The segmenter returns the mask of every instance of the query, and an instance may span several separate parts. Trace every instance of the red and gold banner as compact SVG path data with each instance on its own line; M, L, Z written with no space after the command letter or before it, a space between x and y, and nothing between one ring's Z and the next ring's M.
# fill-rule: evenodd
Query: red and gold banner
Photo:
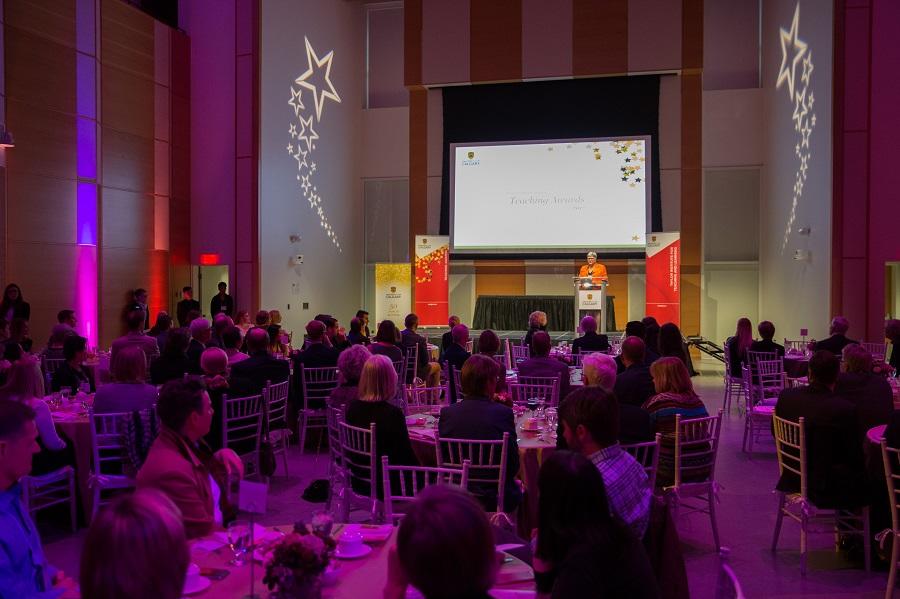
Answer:
M669 232L665 233L651 233L647 235L646 254L646 315L655 317L660 325L671 322L680 327L680 273L681 253L679 232Z
M446 326L449 314L449 236L421 236L417 235L415 239L415 260L414 264L415 280L415 312L419 317L419 326Z

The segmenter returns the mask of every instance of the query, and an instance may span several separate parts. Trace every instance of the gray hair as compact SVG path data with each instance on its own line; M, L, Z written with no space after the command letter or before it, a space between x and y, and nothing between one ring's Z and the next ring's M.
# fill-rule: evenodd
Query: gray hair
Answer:
M597 332L597 322L595 318L590 315L586 315L581 319L580 323L580 327L583 332Z
M358 384L363 368L366 362L372 354L364 345L358 344L351 346L340 353L337 362L337 367L339 371L341 383L346 384Z
M586 386L598 386L607 391L612 391L615 384L617 371L615 360L610 355L602 353L592 353L583 357L583 375Z
M850 324L848 319L842 316L837 316L832 319L831 326L831 334L839 334L843 335L848 331Z
M541 311L533 311L529 316L529 327L536 327L542 324L547 322L547 316L545 312Z
M211 329L211 325L210 321L205 318L197 318L192 320L189 326L192 336L202 331Z
M592 257L596 259L598 256L596 252L592 251L590 252L588 252L587 256L588 258Z

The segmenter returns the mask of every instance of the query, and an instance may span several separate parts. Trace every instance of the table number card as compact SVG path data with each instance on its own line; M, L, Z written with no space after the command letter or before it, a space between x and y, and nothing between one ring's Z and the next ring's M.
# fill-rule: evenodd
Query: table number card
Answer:
M267 485L241 480L239 488L239 509L246 512L261 514L266 514L267 496Z

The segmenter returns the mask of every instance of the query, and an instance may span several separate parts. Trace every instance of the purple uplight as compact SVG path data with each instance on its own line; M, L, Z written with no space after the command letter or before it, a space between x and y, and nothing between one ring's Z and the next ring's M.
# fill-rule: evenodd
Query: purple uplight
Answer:
M79 328L88 341L88 346L96 346L98 342L98 295L97 249L95 245L82 245L77 248L76 279L76 293L75 308L79 321Z
M93 183L79 182L77 185L77 225L76 240L77 244L82 245L97 246L97 186Z
M95 121L80 116L77 120L77 176L81 179L96 179L97 175L97 125Z

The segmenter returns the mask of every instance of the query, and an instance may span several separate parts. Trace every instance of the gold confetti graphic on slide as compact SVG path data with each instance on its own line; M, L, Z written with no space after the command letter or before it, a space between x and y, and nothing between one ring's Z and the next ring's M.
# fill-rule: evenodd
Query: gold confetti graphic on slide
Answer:
M621 180L633 188L644 180L643 171L645 161L644 150L644 143L640 140L628 140L626 141L616 141L610 142L610 145L620 159L622 163L620 167Z
M448 246L444 245L423 257L417 257L415 261L416 277L416 282L421 283L430 282L433 278L433 264L438 263L442 263L448 251ZM423 277L418 275L419 268L423 270Z

